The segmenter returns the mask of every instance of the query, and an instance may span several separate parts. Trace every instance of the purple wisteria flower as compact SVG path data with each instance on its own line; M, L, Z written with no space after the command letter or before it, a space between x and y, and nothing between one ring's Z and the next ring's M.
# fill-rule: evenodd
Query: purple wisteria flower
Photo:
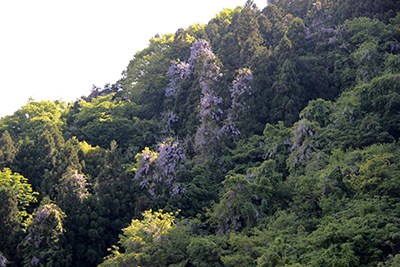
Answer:
M241 132L237 129L237 125L235 123L231 122L227 122L221 129L219 132L221 133L219 134L226 134L230 133L234 136L237 136L241 134Z
M0 256L0 267L6 266L6 264L10 264L9 263L6 257L4 257L1 253Z
M158 198L161 190L162 192L167 193L171 196L184 193L186 188L176 180L176 174L179 169L183 169L186 159L184 151L179 142L175 141L170 138L161 143L157 146L159 153L152 151L147 148L137 155L138 163L134 179L140 181L139 184L142 189L147 189L150 194L153 198Z
M236 78L233 83L233 87L230 90L231 94L231 98L232 104L231 103L232 116L236 117L232 119L237 119L238 115L245 110L249 108L249 106L246 102L247 98L252 94L251 82L253 81L252 70L245 68L239 70Z
M31 261L31 265L34 266L35 266L39 263L39 259L36 257L34 255Z
M87 188L87 180L84 174L79 174L78 171L70 170L63 175L62 180L60 184L60 188L58 188L59 192L62 194L68 195L72 197L76 197L80 199L82 199L88 196L89 194Z
M164 115L162 121L160 128L161 126L161 133L165 134L170 133L170 134L174 134L174 132L171 128L171 124L177 122L179 118L177 115L176 115L171 111L167 113L163 113L160 115Z
M191 54L189 60L190 69L198 73L201 91L200 106L200 120L201 124L196 134L195 141L195 147L198 153L204 156L204 158L211 155L216 148L213 144L220 139L220 132L223 113L222 109L218 106L224 101L221 97L220 98L215 90L218 78L222 76L218 61L211 48L208 42L204 40L199 40L194 42L191 48Z
M167 72L167 76L170 77L170 81L165 91L165 96L168 97L174 97L176 94L180 89L179 82L190 75L190 71L189 64L185 62L172 62L172 63Z
M318 45L326 45L335 43L338 40L337 37L342 35L342 33L346 26L336 26L334 30L328 23L333 18L324 11L320 2L312 4L317 7L314 12L310 17L312 20L311 26L306 28L306 35L304 39L309 40L315 37L318 39Z
M88 196L88 192L86 187L87 183L87 181L84 175L82 174L78 174L77 171L71 176L72 182L73 190L76 195L80 198L84 198Z
M199 40L194 42L191 48L191 54L188 61L189 63L190 69L194 69L197 66L200 70L200 76L199 80L201 89L202 97L200 101L201 112L200 110L201 121L206 120L204 119L219 120L222 113L222 110L217 106L224 100L216 95L218 94L214 91L215 83L222 74L216 60L216 57L212 51L209 43L205 40ZM207 116L208 118L204 118Z
M199 40L194 42L191 47L191 53L189 58L188 61L189 64L191 69L193 69L197 61L203 56L207 59L203 64L205 65L207 64L207 60L214 60L215 56L211 49L210 45L209 44L206 40L201 39Z
M250 107L247 101L252 93L251 83L253 80L253 78L251 70L246 68L241 68L238 72L237 76L233 83L233 87L230 89L231 95L231 107L228 112L228 116L224 125L219 132L226 134L231 133L233 136L240 135L240 132L237 128L235 122L238 118L241 113Z
M143 188L141 189L146 188L150 185L150 181L145 181L150 178L154 178L149 175L154 172L156 159L157 159L157 153L150 150L146 147L142 152L142 153L137 155L136 158L138 161L134 179L137 180L141 180L140 184Z
M32 266L45 264L40 262L46 258L57 249L57 243L59 239L59 235L63 233L62 221L65 217L65 215L57 205L51 203L39 207L34 214L28 229L28 235L25 242L26 250L29 251L27 259L28 261L29 259Z
M177 169L185 163L186 159L185 154L182 148L177 141L172 141L168 140L158 145L159 154L158 155L157 164L162 176L167 177L174 177Z
M292 161L288 161L290 165L295 165L306 162L310 157L312 153L314 153L319 146L318 135L318 129L316 124L311 122L306 119L303 119L295 123L294 128L292 140L292 145L290 149Z

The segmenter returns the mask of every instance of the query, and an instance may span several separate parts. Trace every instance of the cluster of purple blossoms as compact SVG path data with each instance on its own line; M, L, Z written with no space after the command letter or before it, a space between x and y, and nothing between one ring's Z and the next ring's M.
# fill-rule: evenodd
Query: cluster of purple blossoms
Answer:
M39 263L39 259L36 257L34 255L31 261L31 265L34 266L38 264Z
M32 243L33 243L33 245L37 248L39 248L41 242L40 237L40 235L36 235L32 237L31 236L27 238L27 242ZM29 231L30 234L33 231Z
M182 194L186 191L183 185L176 181L176 174L179 169L182 169L186 159L184 151L180 145L179 142L171 140L167 140L164 142L159 144L158 147L159 152L154 152L146 148L142 153L137 156L138 161L139 160L134 179L139 180L139 184L142 189L146 188L154 199L155 198L159 197L156 186L160 184L163 190L167 190L170 196L178 194Z
M221 119L223 112L219 106L224 100L218 96L215 90L215 84L222 75L220 68L217 63L216 57L212 51L208 42L204 40L199 40L194 42L191 48L191 54L188 61L191 69L196 70L196 73L199 73L199 81L202 95L200 101L200 119L201 125L196 133L195 142L195 146L198 152L203 155L209 155L214 148L215 150L215 143L220 137L220 127L218 123Z
M41 231L42 231L41 224L47 224L49 220L54 222L57 229L57 233L54 234L57 235L63 232L64 231L61 225L61 221L64 216L63 213L60 208L56 205L51 203L43 206L39 208L35 214L31 224L32 228L29 229L29 232L35 231L36 228Z
M175 115L172 111L165 114L165 113L160 114L164 116L162 120L161 133L165 134L169 133L174 134L174 132L175 131L171 130L171 124L177 122L179 118L177 115Z
M362 77L364 77L368 75L370 73L368 71L364 70L360 70L360 73Z
M395 42L396 43L392 43L390 46L392 54L395 50L396 51L400 49L400 47L399 43Z
M220 120L220 116L221 114L222 116L223 112L220 108L213 108L215 107L219 104L223 102L222 98L216 96L215 91L210 91L203 93L203 96L200 101L201 110L200 113L201 119L201 123L208 115L212 121L213 120L219 121Z
M199 79L201 89L202 97L200 101L201 112L200 110L201 121L207 120L206 117L210 117L207 119L215 120L219 121L220 115L224 112L217 106L224 101L222 98L218 97L214 89L215 83L222 74L220 71L220 67L218 66L216 61L216 57L212 51L209 43L205 40L199 40L194 42L191 48L191 54L189 60L190 69L194 69L197 64L201 71Z
M233 122L228 122L223 125L224 126L220 129L219 133L221 134L225 134L232 133L233 136L237 136L241 134L241 132L237 129L237 125Z
M209 44L206 40L197 40L192 44L190 56L187 63L183 62L173 63L166 74L170 77L170 82L166 90L165 96L174 96L179 89L179 82L193 72L199 74L199 82L201 90L200 107L200 119L201 125L196 133L195 142L195 146L202 154L210 152L204 147L210 147L221 138L221 135L230 133L234 135L239 135L240 133L234 122L238 117L240 113L249 108L247 101L248 97L252 94L252 89L250 85L253 80L252 74L250 70L245 68L239 70L232 89L230 90L232 102L226 121L222 121L223 111L219 106L224 100L217 95L215 88L215 84L222 75L218 62ZM165 115L163 122L163 133L167 133L171 123L176 122L178 117L171 112ZM142 172L147 172L150 167L150 163L136 172L137 177L142 176ZM146 179L142 179L141 185L147 188L152 188L152 183ZM152 178L156 181L161 178L157 176ZM153 166L158 169L162 166ZM167 178L167 184L171 184ZM160 154L158 157L162 154L159 146Z
M356 117L360 114L356 114L358 113L352 109L354 109L354 107L344 107L338 106L339 110L341 110L341 112L339 113L333 114L331 121L336 125L339 125L343 123L352 122L356 120Z
M226 122L222 128L221 127L220 133L231 133L233 136L240 135L240 131L238 130L236 124L233 122L238 119L240 113L241 113L250 107L246 101L252 93L251 83L253 80L253 78L251 70L246 68L241 68L238 72L237 76L233 83L233 87L230 89L231 95L231 107L228 113L227 117Z
M246 102L247 98L252 94L252 89L250 85L253 80L251 69L244 68L239 70L236 78L233 83L233 87L230 89L231 95L231 102L232 100L231 107L231 116L228 115L228 122L232 119L237 119L239 114L249 108ZM234 118L231 117L234 116Z
M71 176L73 191L80 199L84 198L88 196L88 192L86 187L87 183L87 181L84 175L82 174L78 174L76 170L75 173L71 175Z
M141 154L136 155L136 158L138 161L134 179L136 180L140 180L140 185L142 188L148 188L150 184L150 181L153 180L154 176L155 168L155 164L157 157L157 153L150 150L146 147L145 150L143 150Z
M334 30L330 25L326 26L327 22L333 17L327 14L322 8L320 3L315 3L312 5L316 6L316 11L309 17L313 20L310 26L306 28L306 34L305 39L308 40L315 37L319 40L318 44L321 45L333 44L337 41L337 37L342 35L343 30L345 29L345 25L338 27L337 25Z
M366 60L370 60L371 58L371 51L368 49L364 50L366 51L361 52L361 58L359 59L360 61L366 58L368 59Z
M314 124L307 120L303 119L296 123L295 122L292 143L292 147L290 148L292 160L288 163L296 165L300 163L308 160L315 149L319 147L318 136L318 130Z
M160 175L166 177L174 177L176 174L176 170L185 163L186 159L185 154L182 148L177 141L166 140L168 141L162 143L158 145L159 154L158 155L157 164L160 170ZM171 183L166 184L171 186Z
M192 44L191 49L191 53L189 58L188 61L189 64L191 69L193 69L197 61L203 56L207 59L204 63L204 65L207 65L206 61L209 60L214 60L215 56L209 44L206 40L201 39L201 40L196 41Z
M219 66L217 65L216 58L210 47L209 43L205 40L198 40L193 43L191 47L191 53L187 63L183 62L172 63L166 74L170 77L170 81L166 89L165 94L166 97L174 97L180 89L179 83L193 71L197 66L200 70L199 79L202 95L200 102L201 112L200 110L201 121L206 120L219 120L221 115L224 112L217 106L223 101L222 98L218 97L213 88L218 78L222 76ZM171 122L175 122L178 118L170 112L167 115L164 128L169 128ZM164 133L169 132L164 129Z
M6 257L4 257L0 252L0 267L5 267L7 263L8 265L9 263Z
M174 97L176 94L180 89L179 82L185 78L185 77L189 76L190 72L189 64L184 62L172 62L172 63L167 72L167 76L170 77L170 81L165 91L165 96L168 97Z
M28 257L31 258L31 265L35 266L39 264L39 259L45 259L52 250L48 250L45 254L38 251L42 245L42 247L50 248L54 247L58 240L58 236L64 232L61 221L65 216L61 209L54 204L50 203L40 207L34 214L33 218L30 225L28 229L28 235L26 241L27 244L32 245L33 248L35 248Z
M84 174L80 174L75 170L76 171L70 170L72 171L69 171L63 175L61 184L59 190L60 190L62 194L66 194L70 196L70 197L82 199L88 196L89 195L88 191L86 187L87 186L87 182L86 178Z
M195 147L199 150L206 148L213 148L213 142L218 140L220 139L221 131L215 124L214 127L210 127L210 125L208 125L202 124L199 128L196 134L195 141Z

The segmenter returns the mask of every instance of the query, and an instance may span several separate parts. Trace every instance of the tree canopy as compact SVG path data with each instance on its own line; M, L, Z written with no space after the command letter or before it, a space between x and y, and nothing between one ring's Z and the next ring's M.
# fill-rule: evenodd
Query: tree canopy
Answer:
M250 0L243 7L224 9L206 24L197 24L151 38L147 47L135 53L117 83L93 88L91 93L71 103L30 100L12 115L0 119L0 266L314 266L398 266L400 261L400 145L400 6L398 1L304 0L271 0L262 11Z

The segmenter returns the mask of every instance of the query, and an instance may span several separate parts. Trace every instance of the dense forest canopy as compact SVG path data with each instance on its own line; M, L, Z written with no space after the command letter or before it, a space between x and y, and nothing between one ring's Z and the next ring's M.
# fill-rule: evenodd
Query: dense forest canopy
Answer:
M400 266L400 2L396 0L373 1L335 0L270 0L262 11L249 0L241 7L223 10L206 24L196 24L172 33L154 36L146 48L136 53L116 83L93 88L90 94L68 104L61 101L36 101L32 99L12 115L0 119L0 266L323 266Z

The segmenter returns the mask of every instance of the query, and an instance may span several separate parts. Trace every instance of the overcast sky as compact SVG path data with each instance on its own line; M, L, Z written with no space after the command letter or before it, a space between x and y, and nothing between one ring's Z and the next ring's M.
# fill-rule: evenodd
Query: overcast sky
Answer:
M175 33L178 28L185 28L196 23L206 23L224 8L234 8L245 4L246 0L203 0L199 1L183 0L71 0L0 0L0 117L11 115L32 97L38 100L54 100L61 99L67 102L73 101L83 95L88 95L93 84L99 87L116 82L134 54L148 46L149 39L157 34ZM261 9L266 6L266 0L255 0L256 5Z

